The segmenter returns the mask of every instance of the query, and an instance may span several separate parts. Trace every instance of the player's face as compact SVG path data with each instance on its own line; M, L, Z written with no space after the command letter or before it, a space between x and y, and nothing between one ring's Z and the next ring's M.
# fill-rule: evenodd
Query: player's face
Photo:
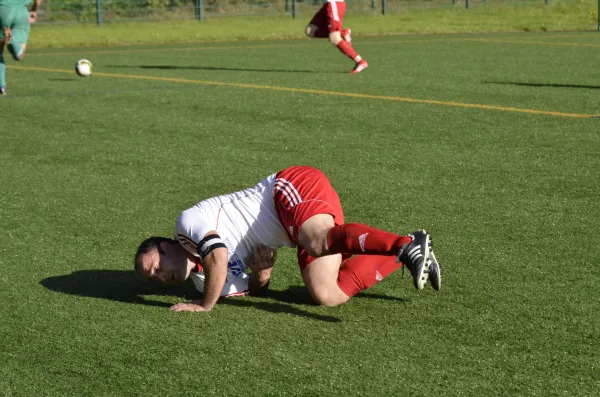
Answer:
M188 260L186 255L182 255L176 247L164 242L159 250L154 250L143 256L142 263L142 269L141 273L145 277L165 283L170 284L179 284L184 282L189 275L188 264Z

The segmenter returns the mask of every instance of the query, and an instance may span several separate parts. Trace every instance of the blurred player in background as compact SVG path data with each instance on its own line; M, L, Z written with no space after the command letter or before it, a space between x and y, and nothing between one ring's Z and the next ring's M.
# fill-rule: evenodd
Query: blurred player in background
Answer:
M268 287L277 249L284 246L297 247L297 257L304 283L316 304L331 306L343 304L351 297L381 281L404 264L412 274L414 287L421 290L429 280L435 291L441 287L441 270L433 252L430 236L423 229L406 236L401 236L356 223L345 224L340 200L325 174L316 168L305 166L294 166L271 175L252 188L204 200L181 213L176 222L175 239L152 237L141 243L135 257L135 269L145 277L168 283L181 283L201 267L203 299L171 306L172 311L210 311L221 296L235 292L230 286L249 267L252 271L249 283L250 290L260 291Z
M37 12L43 0L34 0L31 9L26 8L32 0L0 0L0 95L6 95L6 67L4 59L4 50L6 46L15 61L20 61L24 56L29 34L30 24L35 23L37 19Z
M318 38L329 38L330 42L334 45L344 54L356 63L354 69L349 73L354 74L359 73L368 67L368 63L355 51L351 44L351 29L342 27L346 6L344 0L337 1L333 0L328 0L314 16L307 26L305 32L307 36Z

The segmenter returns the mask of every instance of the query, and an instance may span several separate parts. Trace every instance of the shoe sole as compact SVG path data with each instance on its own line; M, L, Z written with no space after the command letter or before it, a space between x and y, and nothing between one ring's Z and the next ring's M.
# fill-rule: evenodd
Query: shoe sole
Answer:
M421 231L425 234L425 251L422 258L422 263L420 267L420 270L417 276L413 278L415 288L419 290L423 289L429 278L430 263L428 259L430 256L430 251L431 242L429 234L424 230Z
M358 70L354 69L348 73L352 74L356 74L360 73L366 69L368 68L368 63L367 65Z
M434 254L433 250L431 248L429 258L430 263L429 272L429 280L431 285L434 290L439 291L441 287L442 281L442 274L441 267Z

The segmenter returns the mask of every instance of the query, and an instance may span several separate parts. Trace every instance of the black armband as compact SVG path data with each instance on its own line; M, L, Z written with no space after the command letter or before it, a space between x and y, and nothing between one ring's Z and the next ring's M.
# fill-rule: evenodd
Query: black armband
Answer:
M226 246L218 234L213 234L204 237L197 245L197 251L201 258L203 259L212 251L217 248L227 248Z

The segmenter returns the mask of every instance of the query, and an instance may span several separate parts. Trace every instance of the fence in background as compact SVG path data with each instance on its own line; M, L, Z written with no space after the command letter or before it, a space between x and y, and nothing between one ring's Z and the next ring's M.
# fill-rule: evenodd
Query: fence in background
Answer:
M326 0L44 0L38 17L40 23L92 22L99 24L107 22L143 20L163 20L194 19L201 21L206 17L211 18L225 16L263 16L286 15L294 18L298 15L313 14ZM489 4L487 0L346 0L347 12L359 12L384 15L388 13L413 8L426 8L460 6L469 9L472 4ZM495 4L502 3L542 3L549 5L551 0L489 0ZM598 17L598 29L600 32L600 11ZM600 10L600 0L597 1Z

